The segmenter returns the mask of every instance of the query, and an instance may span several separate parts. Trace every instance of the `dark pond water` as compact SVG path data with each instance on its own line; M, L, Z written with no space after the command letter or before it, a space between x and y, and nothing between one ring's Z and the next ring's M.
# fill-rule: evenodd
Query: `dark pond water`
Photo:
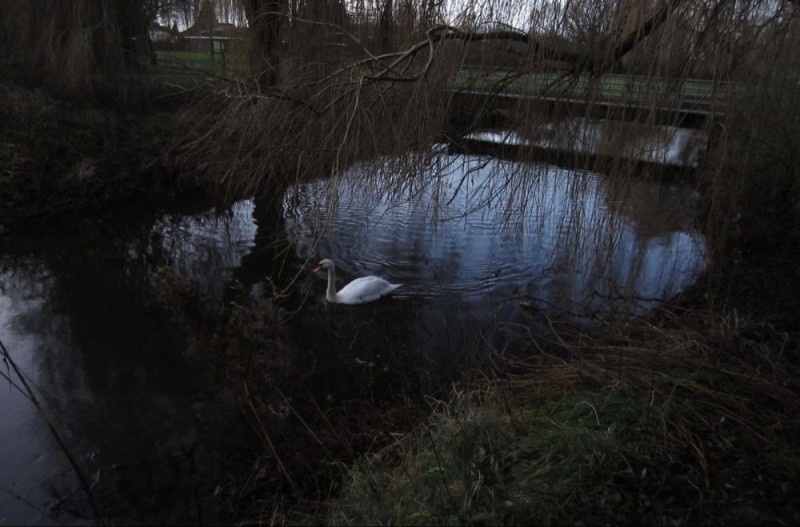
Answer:
M692 227L693 193L679 186L640 181L615 182L595 174L467 156L452 156L439 152L360 164L337 176L289 189L278 215L246 200L224 214L172 215L109 221L99 220L0 238L0 338L30 383L44 410L39 410L5 378L0 383L0 524L91 523L96 519L75 472L48 426L50 422L92 486L104 520L119 523L215 523L228 517L223 502L233 474L247 472L258 445L231 397L215 380L211 366L186 355L187 332L155 304L154 276L165 267L197 282L212 303L231 302L230 287L235 282L251 296L264 298L267 279L286 294L282 305L295 373L278 388L289 398L301 389L327 400L348 397L380 402L403 390L433 391L492 353L503 353L530 338L525 328L537 312L586 324L599 312L619 316L645 311L689 286L704 268L704 239ZM404 285L392 297L364 306L329 306L323 300L325 277L311 270L323 256L337 261L340 285L360 275L375 274ZM13 369L4 370L18 384Z
M210 367L184 356L185 337L154 303L153 277L160 266L170 266L206 286L209 297L219 297L232 271L252 245L254 229L247 204L241 204L226 218L171 216L52 226L45 231L0 239L0 338L41 404L41 411L5 378L0 381L0 524L45 524L94 522L96 515L69 460L50 429L50 423L92 486L103 521L116 523L215 522L227 511L215 508L213 494L225 488L231 469L253 461L241 456L255 445L250 427L243 421L230 395L216 383ZM3 370L21 388L21 382L5 360Z

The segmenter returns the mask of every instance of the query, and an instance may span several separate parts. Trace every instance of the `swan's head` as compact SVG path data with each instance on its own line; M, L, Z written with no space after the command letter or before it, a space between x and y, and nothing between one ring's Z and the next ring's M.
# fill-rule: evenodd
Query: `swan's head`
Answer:
M334 263L332 260L328 259L324 259L319 262L318 266L314 269L314 272L318 272L321 270L329 270L334 268Z

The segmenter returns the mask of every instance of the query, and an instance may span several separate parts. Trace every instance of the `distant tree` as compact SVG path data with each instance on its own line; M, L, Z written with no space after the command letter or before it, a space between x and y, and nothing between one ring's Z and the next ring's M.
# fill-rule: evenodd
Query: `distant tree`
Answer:
M214 2L211 0L203 0L199 11L195 19L194 26L198 28L210 28L218 22Z
M394 28L394 18L393 13L394 5L393 0L384 0L380 11L379 30L379 41L381 44L381 51L384 52L389 51L392 47Z
M87 97L95 93L94 85L98 80L106 85L104 93L112 93L122 101L129 95L126 85L131 74L139 70L141 57L154 58L154 53L149 47L149 28L160 12L177 1L157 0L7 0L5 8L0 11L0 31L5 37L3 41L5 55L15 61L21 70L33 81L74 96Z

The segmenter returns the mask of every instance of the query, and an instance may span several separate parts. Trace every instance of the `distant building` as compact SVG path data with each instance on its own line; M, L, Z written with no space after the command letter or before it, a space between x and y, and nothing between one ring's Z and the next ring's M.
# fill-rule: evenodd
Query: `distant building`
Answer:
M196 25L191 27L181 34L181 38L184 42L186 51L209 53L214 52L227 52L234 41L246 39L247 28L239 28L232 24L226 23L215 22L207 27L199 27Z
M175 36L172 31L168 28L160 25L154 22L149 29L149 37L152 42L156 43L165 42L169 42L173 40Z

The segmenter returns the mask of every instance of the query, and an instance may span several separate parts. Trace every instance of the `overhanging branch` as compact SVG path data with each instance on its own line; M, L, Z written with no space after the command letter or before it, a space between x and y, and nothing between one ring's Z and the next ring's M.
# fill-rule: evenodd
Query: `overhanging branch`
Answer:
M381 57L392 61L388 63L382 62L383 68L378 74L369 76L370 80L405 82L418 80L427 70L432 61L429 59L422 71L409 76L392 75L399 64L411 58L424 48L428 48L432 54L432 44L448 40L459 40L463 42L477 42L493 40L502 40L518 42L531 46L533 54L546 55L549 59L571 63L579 70L586 70L596 73L602 73L609 70L651 33L667 21L670 13L676 9L682 0L669 0L652 16L626 35L613 49L610 62L602 56L590 51L582 53L564 50L548 45L526 33L508 30L500 30L484 32L465 31L446 25L435 26L428 31L426 40L418 43L403 51L387 54Z
M601 74L609 70L649 35L668 20L671 14L683 0L667 0L653 15L627 34L608 53L601 50L584 50L580 52L564 49L524 32L504 29L483 32L467 31L447 25L434 26L427 31L426 38L404 50L376 55L369 52L366 47L362 46L367 56L359 60L343 65L330 75L305 84L304 88L322 88L305 105L314 106L313 101L322 98L330 79L344 76L350 78L339 84L344 90L326 104L322 111L326 111L353 90L360 90L372 83L416 82L424 77L433 65L436 45L446 41L476 42L491 41L504 41L517 42L528 45L532 54L539 55L551 60L572 64L574 72L588 71L594 74ZM422 50L427 50L427 57L422 65L409 71L415 58ZM286 94L289 87L274 86L269 90L272 96ZM322 23L336 28L360 44L356 37L335 24ZM321 23L297 19L309 23Z

